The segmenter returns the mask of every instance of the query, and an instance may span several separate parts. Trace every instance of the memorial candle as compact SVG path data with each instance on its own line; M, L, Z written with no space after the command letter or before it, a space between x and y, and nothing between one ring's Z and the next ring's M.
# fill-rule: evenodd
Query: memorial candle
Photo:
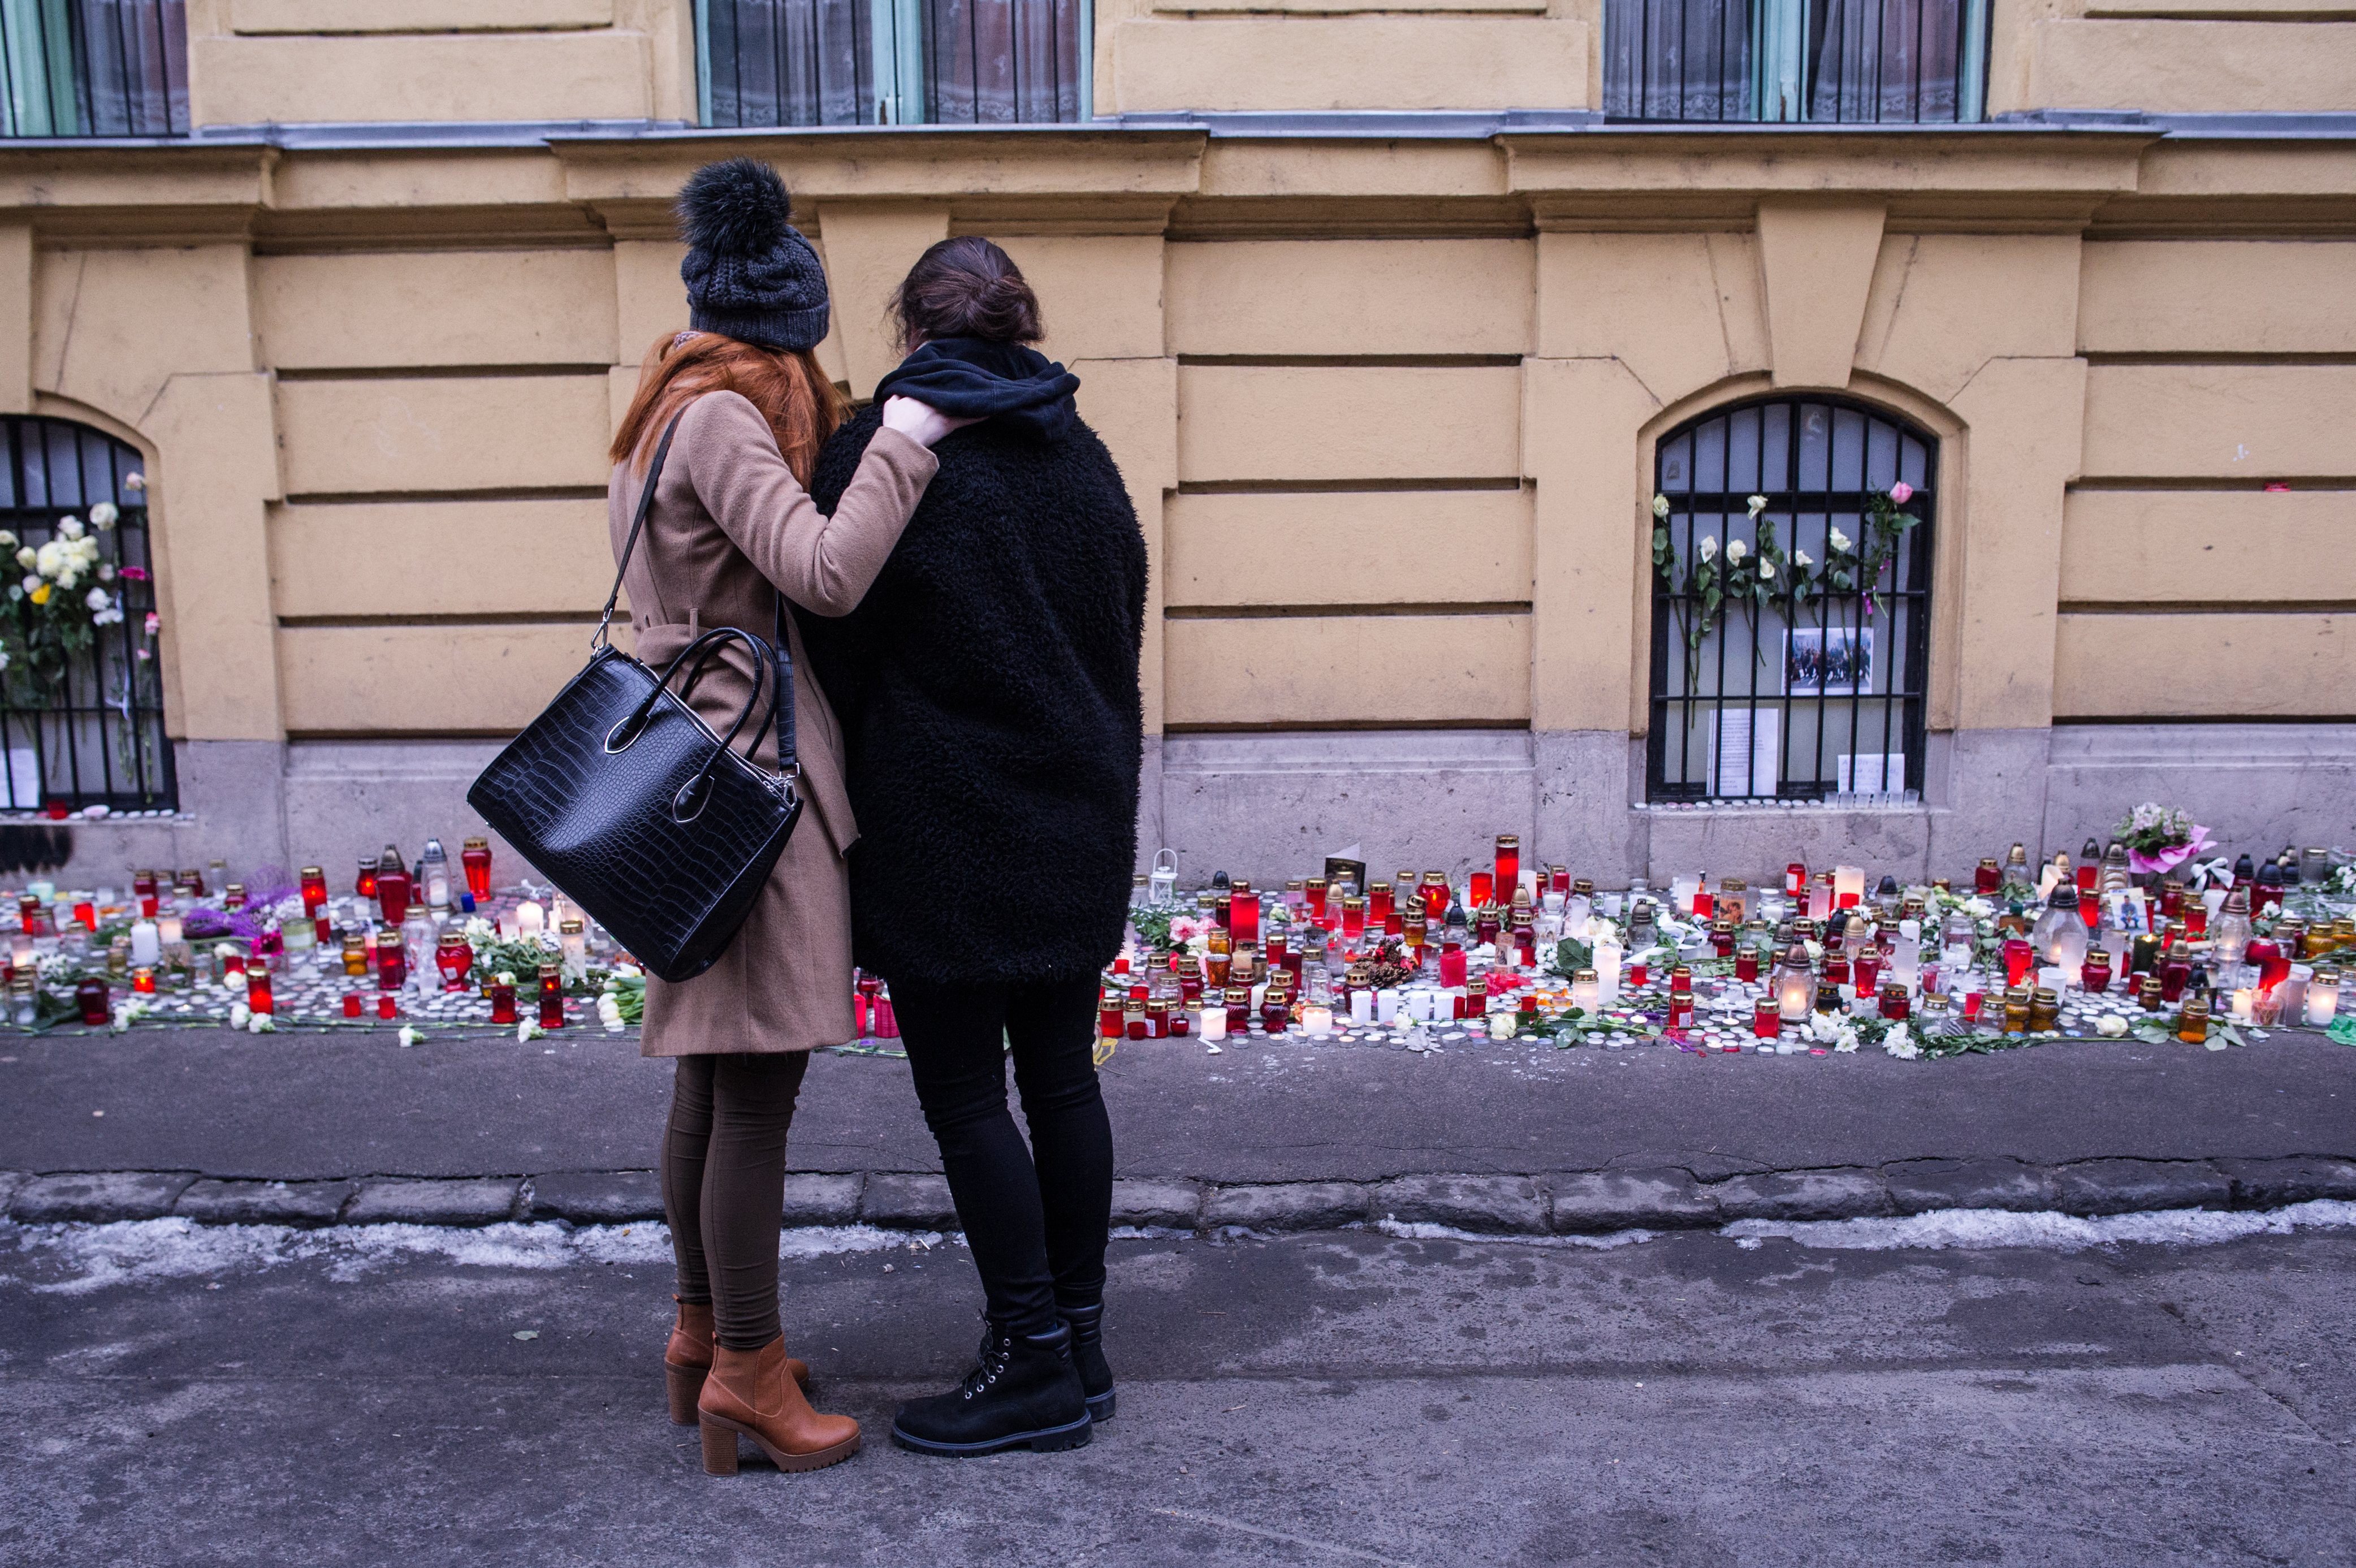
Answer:
M542 1029L554 1030L566 1026L560 967L554 962L544 962L539 968L539 1024Z
M1230 914L1228 928L1232 940L1237 944L1255 943L1258 940L1259 901L1248 880L1237 878L1232 884L1230 893Z
M329 897L323 868L314 865L302 867L299 883L305 918L316 920L327 902Z
M487 837L469 837L464 841L461 859L465 879L469 892L478 905L487 902L492 895L492 854Z
M1501 901L1510 898L1513 891L1518 885L1520 874L1520 846L1518 835L1502 834L1495 838L1494 869L1496 896Z

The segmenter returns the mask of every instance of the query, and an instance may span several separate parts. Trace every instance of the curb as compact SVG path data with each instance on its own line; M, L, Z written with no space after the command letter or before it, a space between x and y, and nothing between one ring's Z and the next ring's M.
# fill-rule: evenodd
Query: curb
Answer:
M1181 1178L1123 1178L1113 1183L1112 1224L1183 1230L1308 1231L1387 1219L1494 1235L1556 1235L1705 1228L1746 1219L1804 1222L1975 1208L2097 1216L2159 1209L2266 1209L2319 1198L2356 1200L2356 1158L2302 1156L2194 1160L2094 1159L2048 1166L2002 1158L1901 1160L1879 1165L1746 1173L1705 1182L1676 1167L1550 1173L1418 1175L1377 1182L1205 1183ZM108 1222L176 1217L208 1224L482 1226L514 1219L605 1225L662 1219L659 1180L648 1170L450 1179L385 1176L287 1182L209 1178L188 1172L0 1173L0 1212L18 1223ZM796 1173L786 1177L785 1222L789 1226L866 1224L891 1229L955 1230L957 1215L939 1175L881 1172L846 1175Z

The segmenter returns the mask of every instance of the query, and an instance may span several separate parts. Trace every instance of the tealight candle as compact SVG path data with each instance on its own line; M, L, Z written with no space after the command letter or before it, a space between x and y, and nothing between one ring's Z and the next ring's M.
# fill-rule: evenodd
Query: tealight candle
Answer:
M2336 1017L2339 994L2336 975L2330 975L2329 972L2319 972L2316 980L2310 983L2306 999L2306 1019L2308 1024L2319 1026L2329 1025Z

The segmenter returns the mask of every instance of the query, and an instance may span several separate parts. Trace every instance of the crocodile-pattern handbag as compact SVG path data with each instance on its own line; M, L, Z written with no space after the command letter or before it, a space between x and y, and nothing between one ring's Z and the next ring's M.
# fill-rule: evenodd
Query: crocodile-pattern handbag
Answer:
M609 645L608 629L627 564L647 520L678 420L671 421L653 456L589 663L475 781L468 803L556 886L607 929L650 973L673 983L701 974L724 952L755 904L799 817L790 657L780 599L772 642L735 628L715 628L689 643L660 673ZM755 690L724 737L716 735L683 700L710 661L729 641L743 641L755 655ZM778 776L752 764L731 747L761 703L766 685L769 709L750 746L756 753L772 723L777 725ZM684 666L687 677L674 695L669 680Z

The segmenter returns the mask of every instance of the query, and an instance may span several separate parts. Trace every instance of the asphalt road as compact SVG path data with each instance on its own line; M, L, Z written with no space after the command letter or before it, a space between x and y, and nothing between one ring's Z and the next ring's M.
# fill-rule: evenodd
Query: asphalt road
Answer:
M1749 1171L1881 1164L1915 1157L2007 1156L2044 1165L2102 1157L2356 1156L2356 1052L2310 1034L2278 1034L2244 1050L2088 1040L1939 1062L1904 1062L1872 1054L1829 1058L1704 1057L1660 1047L1622 1051L1481 1045L1426 1057L1376 1047L1236 1043L1216 1058L1190 1041L1125 1043L1103 1071L1121 1175L1227 1182L1369 1180L1429 1172L1515 1173L1677 1165L1706 1180ZM0 1037L0 1171L177 1170L225 1177L457 1176L649 1168L667 1101L670 1064L640 1058L634 1040L577 1031L545 1041L439 1037L402 1049L389 1030L365 1035L254 1036L211 1030L88 1036ZM937 1171L938 1158L898 1058L821 1055L812 1065L787 1155L804 1171Z
M2311 1231L2204 1247L1857 1251L1696 1232L1601 1251L1336 1233L1269 1241L1119 1241L1107 1338L1122 1381L1121 1413L1082 1452L958 1462L916 1458L883 1441L894 1402L955 1376L975 1337L969 1265L955 1245L806 1258L787 1267L789 1343L817 1365L821 1403L859 1416L871 1446L849 1464L810 1476L703 1477L691 1431L665 1423L658 1364L668 1305L654 1231L601 1239L596 1256L488 1232L442 1232L408 1254L386 1230L358 1244L331 1231L273 1262L251 1232L203 1231L192 1254L172 1241L112 1283L49 1233L0 1231L0 1564L2346 1564L2356 1553L2355 1231Z

